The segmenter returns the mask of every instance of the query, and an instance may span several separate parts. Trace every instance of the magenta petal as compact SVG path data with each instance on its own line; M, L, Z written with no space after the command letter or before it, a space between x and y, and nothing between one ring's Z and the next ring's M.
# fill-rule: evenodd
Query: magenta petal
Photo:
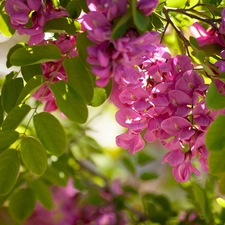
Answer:
M186 128L192 127L192 124L188 121L185 119L181 117L175 116L169 118L164 120L161 124L161 128L166 132L169 134L175 136L173 135L178 135L181 129Z
M27 0L27 3L30 9L37 11L39 10L41 6L41 2L43 1L40 0Z
M156 136L155 132L154 132L147 130L144 136L145 140L150 143L151 143L157 140L157 136Z
M163 163L168 162L172 167L173 165L173 167L178 165L182 163L183 162L185 158L183 153L179 148L178 150L174 150L169 152L163 157L162 162Z
M132 155L133 154L138 151L142 149L143 148L145 143L140 134L134 134L129 132L120 135L116 137L116 144L120 147L125 149L129 149L129 151Z
M182 162L184 163L180 164L173 168L172 172L175 179L179 182L185 182L189 180L190 176L190 170L186 162Z

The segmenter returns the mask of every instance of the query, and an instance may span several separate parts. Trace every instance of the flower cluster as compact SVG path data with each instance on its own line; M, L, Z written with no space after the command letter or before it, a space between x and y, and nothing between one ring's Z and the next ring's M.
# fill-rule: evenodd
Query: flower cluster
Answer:
M124 13L126 1L122 1L119 5L114 3L112 12L106 3L96 1L89 1L89 9L91 10L83 19L83 26L88 32L88 38L95 44L88 48L89 56L87 60L92 66L92 72L98 76L96 83L99 87L104 87L108 82L110 78L113 78L114 84L111 99L119 109L116 115L116 119L119 124L128 130L116 138L116 142L118 146L129 150L132 154L140 150L144 147L145 141L149 142L160 141L169 151L164 157L162 162L168 162L173 168L173 174L176 180L180 182L184 182L188 180L192 172L199 176L201 174L193 165L193 159L197 158L201 165L202 170L208 172L208 166L207 162L208 152L205 145L205 133L209 125L219 113L224 113L224 111L212 111L207 108L205 102L205 97L208 86L204 82L202 76L195 71L190 58L184 55L180 55L172 57L168 49L164 46L157 43L158 32L149 32L139 35L135 29L128 28L124 36L115 40L111 39L112 19ZM210 43L222 44L223 40L218 32L212 28L206 31L200 24L196 23L191 27L195 33L200 46ZM157 1L151 1L152 6L148 3L149 9L143 12L148 16L157 5ZM145 8L146 1L139 1L137 6L140 10ZM220 62L221 72L224 64ZM223 31L223 22L220 28Z
M63 9L59 9L54 7L51 0L42 1L44 0L6 0L5 7L6 12L10 15L10 22L12 27L17 30L20 35L26 34L30 36L30 40L29 40L28 44L37 44L43 41L44 37L43 27L47 21L52 19L70 15Z
M52 191L54 202L54 209L50 211L44 208L38 203L33 213L24 223L24 225L31 225L35 224L48 225L63 225L82 224L86 225L90 224L95 225L122 225L127 224L125 219L125 215L120 212L116 212L114 204L110 202L110 195L106 199L106 194L102 191L102 204L98 205L94 205L87 203L83 194L78 191L73 187L72 180L70 180L68 184L65 188L53 186L51 189ZM113 193L116 195L119 193Z
M157 32L147 32L140 36L137 31L131 28L128 28L124 36L116 40L112 40L111 36L113 24L113 19L126 13L127 5L127 0L117 1L100 1L87 1L90 11L90 12L83 16L82 21L83 28L88 31L88 37L95 45L88 47L88 52L89 56L87 60L90 65L91 63L93 73L98 77L96 84L101 87L106 86L112 76L116 82L134 82L144 75L142 73L138 72L134 65L138 65L143 61L143 57L148 53L153 52L155 48L151 43L154 43L158 34ZM153 7L157 5L158 1L145 1L139 0L137 7L144 8L144 13L149 14L153 9Z

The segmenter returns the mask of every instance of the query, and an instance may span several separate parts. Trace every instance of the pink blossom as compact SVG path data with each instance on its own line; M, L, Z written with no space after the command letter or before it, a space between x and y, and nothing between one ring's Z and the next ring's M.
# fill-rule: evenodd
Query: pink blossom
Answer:
M149 16L157 6L158 4L158 0L150 0L152 1L146 0L137 0L137 8L139 8L142 12L143 10L143 12L145 16Z
M10 22L13 28L17 30L20 35L26 34L30 36L29 44L37 44L43 41L44 37L43 27L44 27L46 21L56 18L70 15L64 9L56 10L53 6L52 1L47 0L45 4L42 0L7 0L5 4L5 8L6 12L10 15Z
M221 13L221 23L219 28L219 32L222 34L225 34L225 8L224 8Z
M185 182L189 180L190 176L190 175L193 171L198 177L200 174L200 172L195 168L191 165L190 161L184 161L184 162L174 167L172 171L173 174L175 179L179 182Z
M142 149L143 148L145 144L143 139L142 138L140 134L136 134L131 132L127 132L127 133L122 134L116 137L116 144L120 147L125 149L129 149L129 151L132 155L133 154L138 151Z
M127 0L91 0L87 0L87 4L90 11L98 11L104 14L110 22L111 21L117 17L125 14L127 9Z

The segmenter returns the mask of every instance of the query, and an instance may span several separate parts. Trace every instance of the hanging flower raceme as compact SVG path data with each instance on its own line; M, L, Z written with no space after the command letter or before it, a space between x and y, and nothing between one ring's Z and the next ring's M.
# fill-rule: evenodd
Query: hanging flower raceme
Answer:
M70 15L62 8L58 9L54 7L52 1L50 0L45 1L41 0L6 0L5 7L6 12L9 13L11 26L16 30L17 30L20 35L27 34L30 38L28 44L32 45L37 44L43 41L44 37L43 27L47 21L52 19Z
M209 125L216 117L220 113L224 114L224 110L213 111L208 109L205 104L204 98L208 87L204 82L203 78L193 68L190 58L184 55L179 55L175 57L171 57L167 48L163 46L159 45L155 53L154 57L150 57L141 63L138 70L142 71L145 75L143 79L139 79L139 83L135 85L127 83L121 82L113 92L111 98L114 103L120 108L116 115L117 122L122 126L128 129L126 133L119 135L116 139L117 145L123 148L128 149L132 154L140 150L144 147L143 133L144 131L144 139L148 142L160 141L164 147L168 149L169 151L162 160L163 163L167 162L173 167L173 175L177 181L182 182L189 180L191 172L197 175L201 174L192 164L193 159L197 158L201 165L203 171L208 172L208 165L207 160L208 156L208 152L205 146L205 133Z

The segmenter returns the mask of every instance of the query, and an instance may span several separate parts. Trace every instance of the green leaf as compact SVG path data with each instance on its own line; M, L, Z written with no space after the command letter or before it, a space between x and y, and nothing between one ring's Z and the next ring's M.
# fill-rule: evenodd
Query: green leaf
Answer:
M224 131L225 123L225 116L223 115L219 115L210 125L207 131L206 136L206 146L209 151L220 151L224 150L225 152L225 129Z
M66 59L64 62L64 67L66 71L66 73L68 77L68 81L69 85L75 89L84 99L86 103L88 103L92 100L93 96L93 91L94 93L93 87L93 83L90 75L83 64L83 63L79 57L73 57L75 58Z
M0 131L0 153L4 151L5 150L18 139L19 135L19 133L15 131L11 130L8 130L4 131Z
M39 75L43 75L41 64L33 64L35 65L22 66L21 68L21 72L25 81L27 82L35 76Z
M61 175L62 173L60 172L63 172L58 169L58 168L51 166L52 167L47 167L46 171L42 177L42 178L46 180L46 181L58 186L64 186L64 188L67 184L67 179L66 177Z
M149 180L150 180L158 178L158 175L156 173L150 172L143 172L142 174L141 172L140 179L142 180L146 180L144 181Z
M196 183L192 183L192 189L197 205L198 206L199 210L204 217L205 221L206 219L207 224L209 223L211 215L209 206L206 194L204 190L198 185Z
M63 81L59 81L51 85L51 87L50 87L53 92L56 99L56 101L57 105L62 112L71 120L78 123L85 123L87 119L88 115L88 112L87 107L83 99L76 90L75 90L69 85L65 82Z
M210 173L215 176L219 176L223 173L225 172L225 165L224 161L225 155L225 151L213 151L215 152L210 152L209 155L208 159L209 169Z
M87 7L87 2L83 0L79 0L80 5L84 12L87 12L85 13L89 12L88 5Z
M21 221L29 217L33 211L35 207L36 203L36 199L34 194L33 191L27 188L28 189L21 189L13 194L10 199L9 206L9 210L11 215L17 220Z
M9 149L0 154L0 195L7 195L13 188L16 182L19 171L20 161L19 162L18 152L14 149Z
M90 105L94 107L97 107L101 105L105 102L107 98L107 94L105 89L103 88L95 87L94 90L94 95Z
M41 203L44 207L50 210L53 209L54 204L51 192L49 188L44 182L39 179L40 180L36 180L29 183L29 187L33 190L37 198Z
M219 190L221 194L225 194L225 173L221 174L221 175L219 179L218 186L219 184Z
M32 108L28 105L25 105L25 104L17 107L10 111L10 112L7 116L2 125L2 129L5 130L12 130L16 129L18 125L22 122L25 117L29 112L31 109Z
M16 104L17 105L21 104L26 98L31 96L36 90L39 87L45 82L45 78L41 75L37 76L36 76L29 80L25 86L22 90L18 97Z
M29 170L33 173L40 176L41 175L44 173L47 167L47 158L45 149L43 147L39 141L32 137L25 137L21 142L21 152L20 150L22 160L24 164L27 168Z
M17 78L15 79L9 80L5 82L2 88L2 105L5 111L8 113L16 106L16 104L18 97L21 92L23 88L23 79L21 78Z
M111 35L112 39L114 40L119 38L123 36L126 31L127 27L127 24L130 19L132 15L131 10L128 10L126 14L121 17L116 23L116 24L113 29Z
M16 50L24 47L26 45L24 43L20 43L18 44L17 44L11 48L10 49L7 55L7 59L6 64L7 68L11 68L9 67L13 66L10 61L11 56Z
M34 122L34 126L38 137L45 148L51 153L58 156L62 154L66 151L67 145L66 134L62 126L58 120L52 115L51 114L46 112L42 112L34 116L33 120Z
M136 170L134 165L130 158L129 158L125 156L122 158L122 162L123 164L128 170L129 171L133 174L135 174L135 172Z
M219 93L217 88L215 84L216 83L211 83L211 84L209 88L207 93L206 94L206 104L209 108L214 109L220 109L225 108L225 96Z
M148 22L148 17L147 17L143 14L141 10L137 9L136 5L137 1L138 0L131 0L131 2L132 14L134 23L138 30L141 30L139 31L144 32L147 28L149 21Z
M44 44L46 45L42 45L28 46L20 48L14 51L11 56L10 59L11 64L17 66L24 66L33 64L37 64L55 60L57 60L61 59L61 51L56 45L50 44Z
M10 24L10 18L8 14L6 14L6 12L2 9L5 7L1 7L0 16L0 32L5 36L9 37L13 35L15 31Z
M29 80L21 92L16 103L16 105L18 105L25 102L27 99L31 97L34 92L38 90L46 80L45 79L42 75L38 75L40 76L36 76Z
M85 65L90 67L90 65L86 62L87 56L88 58L87 47L93 45L93 44L87 37L87 32L84 32L82 33L77 36L76 43L77 48L79 56L80 56L84 64L85 63L87 64Z
M1 127L4 117L4 110L2 106L2 97L0 94L0 125Z
M81 8L79 2L79 0L72 0L67 4L66 8L66 10L69 14L70 16L70 18L75 19L78 17L79 17L79 16L81 12Z
M143 151L141 151L137 153L137 161L139 165L143 165L147 163L149 163L155 159L151 158L153 157L149 155Z
M80 23L73 19L66 17L60 17L62 18L57 18L50 20L47 21L44 26L44 32L61 33L69 34L73 35L78 33L79 32L81 27Z

